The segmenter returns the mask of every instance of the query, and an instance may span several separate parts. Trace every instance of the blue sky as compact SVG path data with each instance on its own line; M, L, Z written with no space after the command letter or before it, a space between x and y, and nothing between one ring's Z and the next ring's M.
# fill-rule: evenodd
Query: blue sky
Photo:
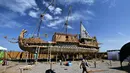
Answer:
M69 24L68 31L69 33L78 34L80 33L80 27L79 29L80 23L81 20L82 22L85 27L91 36L96 36L98 41L101 43L100 48L101 46L100 51L103 52L109 49L120 49L125 43L129 42L130 38L130 34L129 30L130 24L130 8L129 10L130 5L130 1L128 0L122 1L124 0L56 0L56 2L55 6L50 6L46 13L42 23L40 34L41 38L44 40L49 41L54 33L55 32L65 32L64 25L68 12L68 9L70 5L72 6L72 10L69 19ZM39 16L44 10L48 5L51 0L0 0L0 46L8 48L8 50L11 50L20 51L20 48L19 48L17 43L13 44L9 42L2 37L7 36L8 36L9 40L11 38L17 38L20 33L22 29L27 29L28 33L27 37L31 36L35 29L39 19ZM48 34L48 38L44 38L44 34Z

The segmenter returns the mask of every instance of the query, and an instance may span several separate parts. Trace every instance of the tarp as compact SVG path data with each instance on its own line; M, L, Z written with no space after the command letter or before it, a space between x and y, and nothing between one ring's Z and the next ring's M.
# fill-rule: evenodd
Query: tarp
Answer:
M1 46L0 45L0 50L7 50L7 48L5 48Z

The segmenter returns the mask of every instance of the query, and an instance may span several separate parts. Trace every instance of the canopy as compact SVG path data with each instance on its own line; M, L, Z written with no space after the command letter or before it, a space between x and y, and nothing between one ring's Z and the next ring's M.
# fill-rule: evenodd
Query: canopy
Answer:
M7 48L5 48L1 46L0 45L0 50L7 50Z

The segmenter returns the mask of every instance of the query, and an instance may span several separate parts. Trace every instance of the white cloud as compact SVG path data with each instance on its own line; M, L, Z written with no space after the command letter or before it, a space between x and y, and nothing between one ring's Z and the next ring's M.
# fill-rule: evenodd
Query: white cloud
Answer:
M48 20L52 20L54 18L49 14L45 14L45 18Z
M58 27L51 27L54 29L58 29Z
M47 7L49 4L43 0L43 4Z
M69 29L73 29L69 24L68 27Z
M76 13L72 14L71 16L69 16L68 20L71 21L82 19L84 19L84 16L78 13ZM67 16L66 17L67 19Z
M121 32L116 33L121 36L127 36Z
M115 7L116 5L116 0L103 0L102 4L103 3L109 3L109 8Z
M28 15L34 18L38 18L38 12L32 11L30 11Z
M57 7L55 10L54 14L61 14L62 10L61 8Z
M109 6L109 8L117 6L116 5L116 0L112 0Z
M54 8L53 6L49 6L48 8L51 12L55 9Z
M56 20L60 18L57 16L53 18L56 19Z
M5 13L7 14L3 13L5 14L0 13L0 18L1 16L0 23L0 27L14 28L17 27L22 27L22 25L16 21L12 20L17 17L17 15L9 13ZM8 16L8 17L7 18L7 16Z
M53 27L58 25L64 22L66 20L62 19L59 19L59 20L52 22L47 26L49 27Z
M33 7L34 10L38 11L41 10L37 7Z
M86 12L90 15L95 16L95 15L92 11L88 10Z
M42 29L46 27L42 26L41 26Z
M96 0L68 0L62 1L64 0L58 0L59 3L64 5L67 4L69 5L73 3L80 3L84 4L93 5L95 1Z
M52 27L65 23L67 16L66 16L62 18L57 18L59 19L55 21L50 23L50 24L46 26L51 27ZM84 16L83 16L78 13L74 13L73 15L69 16L68 22L69 21L73 21L81 19L81 18L84 19ZM71 26L69 26L67 27L71 29Z
M48 8L50 12L53 12L54 9L54 6L51 5L49 6L49 3L48 2L43 1L43 5L44 5L49 8ZM48 6L49 6L49 7Z
M109 1L110 0L103 0L102 3L105 3Z
M11 20L7 21L9 22L4 22L6 23L2 26L5 27L12 28L16 27L20 27L23 26L19 23L15 21Z
M15 12L17 12L23 15L25 15L25 11L30 8L37 6L35 2L35 0L0 0L0 6L6 7L7 8Z
M43 4L47 7L48 7L49 11L54 14L61 14L62 10L61 8L57 7L55 7L51 5L49 7L48 6L49 4L47 2L43 1Z

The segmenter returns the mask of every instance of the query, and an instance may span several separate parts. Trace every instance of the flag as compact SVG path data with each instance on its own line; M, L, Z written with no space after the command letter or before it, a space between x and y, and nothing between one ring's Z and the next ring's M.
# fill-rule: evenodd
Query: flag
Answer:
M86 30L84 26L82 25L82 21L80 24L80 30L81 28L80 33L81 38L90 38L89 34Z

